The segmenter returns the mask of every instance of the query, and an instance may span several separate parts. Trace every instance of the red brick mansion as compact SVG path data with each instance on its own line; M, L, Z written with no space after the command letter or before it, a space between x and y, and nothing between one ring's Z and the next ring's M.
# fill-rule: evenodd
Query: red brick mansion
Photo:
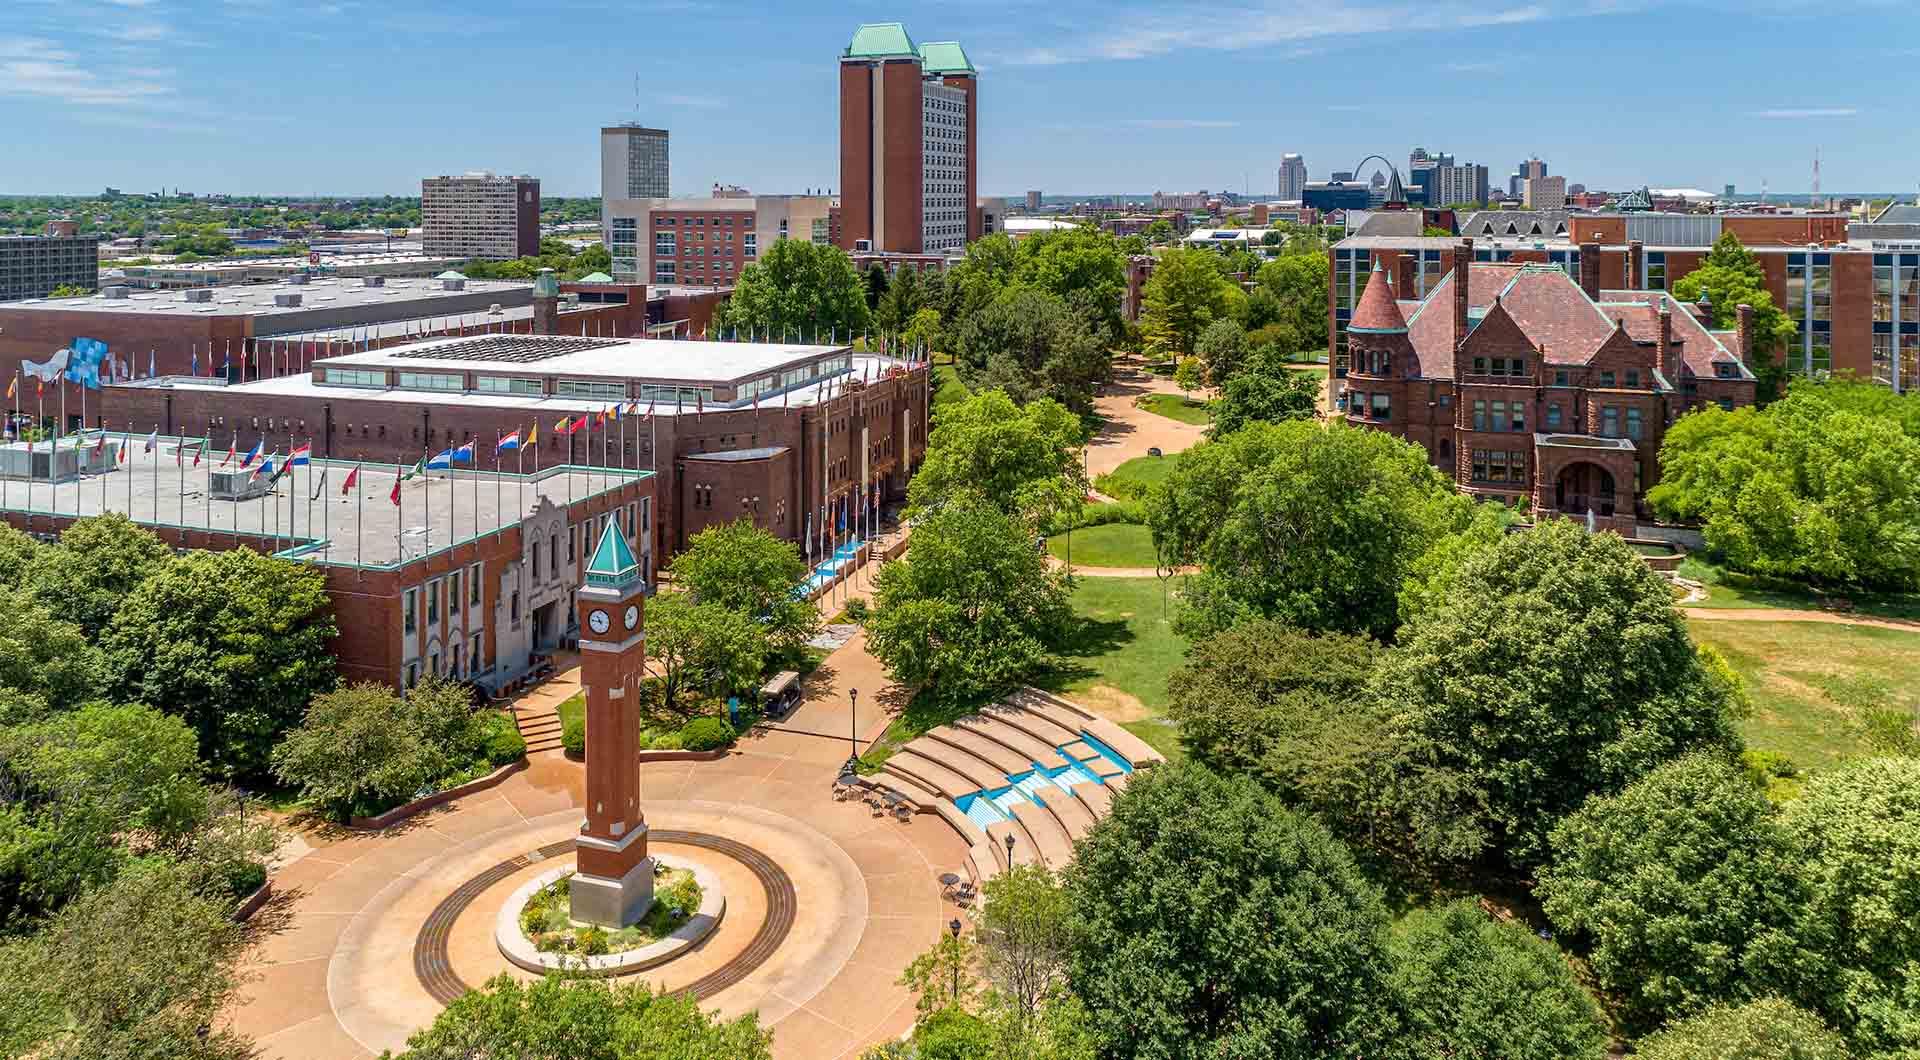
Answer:
M1585 270L1579 283L1559 266L1476 262L1469 239L1451 250L1450 272L1420 300L1399 300L1388 273L1376 265L1348 324L1349 370L1339 404L1349 422L1383 429L1423 445L1437 466L1450 470L1463 493L1525 503L1537 514L1561 513L1630 535L1658 472L1657 454L1666 429L1682 412L1711 403L1730 408L1753 403L1757 383L1750 369L1751 312L1742 307L1738 331L1710 331L1689 307L1662 291L1600 289L1596 270Z

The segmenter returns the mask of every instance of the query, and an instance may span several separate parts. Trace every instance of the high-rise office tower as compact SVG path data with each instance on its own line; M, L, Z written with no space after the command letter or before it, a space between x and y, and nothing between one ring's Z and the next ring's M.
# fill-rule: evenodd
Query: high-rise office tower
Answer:
M1284 153L1278 172L1278 198L1283 201L1298 201L1302 198L1307 181L1307 170L1302 155L1295 153Z
M663 198L670 196L669 173L669 134L667 130L647 127L634 123L623 123L601 128L601 186L603 239L611 241L610 220L614 213L612 204L628 200Z
M438 176L422 180L422 251L430 256L454 256L498 260L536 255L539 251L540 180L529 176L506 176L475 170L459 176Z
M921 253L958 250L980 235L980 217L976 207L978 74L958 42L915 44L901 23L861 24L840 58L841 196L841 243L848 249Z

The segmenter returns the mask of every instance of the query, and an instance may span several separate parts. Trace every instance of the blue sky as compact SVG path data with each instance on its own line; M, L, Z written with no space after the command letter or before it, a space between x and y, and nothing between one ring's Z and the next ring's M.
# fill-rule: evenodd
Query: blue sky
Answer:
M421 175L483 168L540 175L547 194L596 194L598 125L633 118L671 129L674 192L699 193L718 180L772 193L838 185L836 56L858 21L903 20L918 40L960 39L982 71L981 184L985 194L1221 189L1272 191L1281 152L1301 151L1315 180L1374 151L1401 161L1416 144L1487 164L1496 181L1531 152L1571 180L1611 189L1635 184L1806 191L1814 147L1821 148L1824 189L1913 192L1920 183L1920 140L1913 123L1920 17L1905 0L1669 4L1656 0L1364 0L1112 3L1089 0L780 4L678 0L423 3L399 0L5 0L0 36L0 192L51 193L180 186L205 192L417 194Z

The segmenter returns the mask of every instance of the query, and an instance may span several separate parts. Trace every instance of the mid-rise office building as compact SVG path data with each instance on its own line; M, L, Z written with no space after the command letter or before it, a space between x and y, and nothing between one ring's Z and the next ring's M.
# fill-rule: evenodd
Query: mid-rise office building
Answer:
M1040 210L1043 198L1043 194L1041 190L1028 190L1026 193L1026 208L1028 212L1036 212Z
M849 250L919 253L958 250L980 235L977 195L978 74L958 42L915 43L900 22L860 25L840 58L841 242Z
M833 198L822 195L758 195L743 197L620 200L610 204L608 249L612 258L614 279L624 282L728 287L777 240L789 238L824 244L831 242Z
M602 238L611 246L610 220L615 212L615 204L626 202L626 215L632 216L632 201L669 197L669 134L667 130L651 128L634 122L601 128L601 170Z
M91 291L98 287L98 241L95 236L70 234L36 236L0 236L0 301L45 297L61 286L81 287Z
M1561 176L1528 177L1523 181L1522 196L1523 206L1529 210L1557 210L1565 208L1567 200L1567 186L1565 178Z
M1303 157L1296 153L1288 153L1283 155L1278 171L1278 200L1285 202L1298 202L1302 200L1307 182L1307 170Z
M540 180L529 176L503 176L481 170L459 175L427 178L422 181L422 251L429 256L506 260L539 254Z
M1428 171L1429 187L1428 204L1437 207L1460 203L1485 203L1489 194L1488 171L1487 166L1470 164L1463 165L1439 165Z

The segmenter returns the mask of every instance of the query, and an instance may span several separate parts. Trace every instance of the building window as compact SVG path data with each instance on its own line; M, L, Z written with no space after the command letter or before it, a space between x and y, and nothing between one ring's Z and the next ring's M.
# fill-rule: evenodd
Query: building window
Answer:
M426 620L429 625L435 624L439 621L440 607L441 583L438 579L427 582L426 609Z
M1526 431L1525 418L1525 404L1520 401L1514 401L1511 405L1511 417L1510 430L1514 432L1522 432Z
M1627 370L1625 373L1625 386L1630 389L1637 389L1640 385L1639 374L1637 370Z
M417 685L419 677L419 664L416 662L410 662L406 664L405 670L404 687L409 690Z
M461 592L461 571L453 571L448 576L448 609L450 617L464 609L464 598Z
M1729 397L1720 397L1717 402L1720 409L1727 412L1733 412L1733 400Z
M1450 463L1453 456L1453 446L1451 438L1441 438L1438 444L1438 451L1440 459Z
M1564 387L1569 385L1569 373L1564 370L1556 370L1554 376L1554 385Z
M676 271L675 262L671 260L661 260L655 262L655 271L654 282L662 284L671 284L676 282Z
M328 384L337 385L383 388L388 384L385 370L375 370L332 368L324 368L323 373L323 381Z
M1473 374L1488 374L1488 365L1487 358L1483 357L1473 357Z
M585 398L606 401L625 401L627 396L625 382L610 382L570 379L556 379L554 385L555 396Z
M575 562L577 547L576 543L578 536L578 528L570 527L567 537L567 547L566 560L569 565Z
M1473 403L1472 423L1474 431L1481 431L1486 430L1486 401L1477 398Z
M1371 418L1378 421L1387 421L1391 420L1390 407L1390 396L1385 393L1373 393L1371 397Z
M1602 409L1601 416L1601 435L1605 437L1618 437L1620 432L1619 425L1619 410L1612 406L1607 406Z
M1602 388L1614 388L1616 376L1614 372L1610 371L1601 371L1599 377L1599 386Z
M674 257L677 252L677 233L673 231L656 231L654 253L656 257Z
M1549 404L1546 411L1546 427L1551 430L1558 430L1562 424L1562 407L1558 404Z
M1628 408L1626 412L1626 433L1628 438L1638 440L1642 438L1642 410L1638 408Z
M408 589L403 592L403 633L413 634L417 628L418 600L418 589Z
M483 600L481 576L482 564L474 564L470 569L469 581L470 591L469 602L471 606L477 607L481 605Z
M1727 362L1715 362L1714 366L1716 378L1727 379L1738 378L1738 371L1734 364Z
M1497 432L1507 430L1507 403L1503 401L1493 401L1492 406L1492 415L1488 429Z
M541 551L537 540L530 550L532 565L532 577L537 582L541 579Z
M480 376L475 379L475 390L482 393L501 393L534 396L541 396L544 392L542 380L535 378L492 376Z
M481 642L476 639L471 644L471 661L469 667L469 674L478 674L482 668L482 661Z
M513 628L518 628L520 621L520 592L516 589L511 593L510 602L510 621Z
M1486 450L1474 449L1472 453L1470 477L1474 481L1486 481L1488 473L1488 455Z
M757 254L757 233L749 232L743 234L742 242L743 248L743 255L748 258L754 258Z
M404 372L398 373L398 386L402 389L433 391L462 391L464 381L461 375L453 373Z

